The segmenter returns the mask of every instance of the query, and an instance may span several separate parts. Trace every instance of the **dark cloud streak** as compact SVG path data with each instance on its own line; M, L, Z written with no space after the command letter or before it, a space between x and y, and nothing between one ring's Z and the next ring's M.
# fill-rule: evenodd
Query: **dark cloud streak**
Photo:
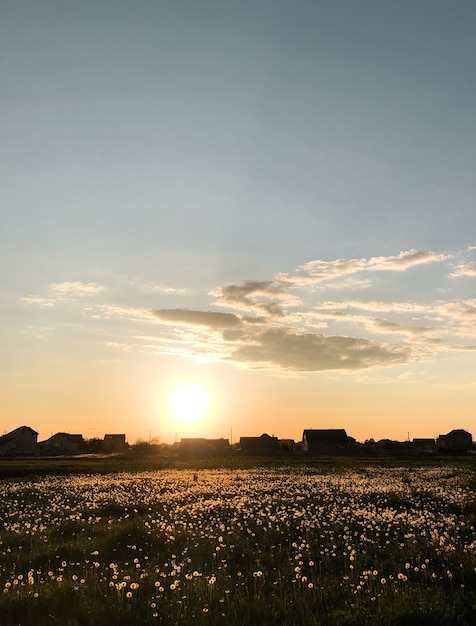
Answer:
M239 327L242 323L241 319L236 315L228 313L182 309L160 309L152 311L153 315L163 322L170 323L199 325L216 329L220 329L234 327Z

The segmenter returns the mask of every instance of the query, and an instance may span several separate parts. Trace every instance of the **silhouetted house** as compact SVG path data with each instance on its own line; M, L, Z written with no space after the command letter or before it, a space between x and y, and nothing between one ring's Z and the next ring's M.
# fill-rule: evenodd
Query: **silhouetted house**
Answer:
M45 441L37 443L40 454L76 454L80 452L84 449L85 443L82 435L65 433L60 432L55 434Z
M107 453L116 452L121 452L127 448L126 438L126 434L106 434L104 437L103 448L104 452L109 452Z
M15 455L35 455L37 451L37 441L38 433L29 427L27 426L22 426L0 437L0 456Z
M354 438L348 436L345 429L307 429L303 431L303 451L313 454L327 454L344 453L354 448L356 442Z
M279 442L280 450L284 452L291 452L295 450L296 446L295 441L292 439L280 439Z
M432 453L436 452L437 448L435 439L429 438L414 438L412 443L414 451L418 452L427 453Z
M228 439L186 438L182 438L179 447L179 453L183 456L216 456L229 453L231 448Z
M464 429L455 429L444 435L440 435L437 440L437 447L440 452L467 452L473 448L472 435Z
M374 443L374 452L391 453L400 453L407 452L411 449L412 445L410 442L406 441L405 442L394 440L386 439L382 439Z
M273 454L279 452L280 448L279 439L274 436L270 436L265 433L258 437L240 437L240 448L243 453L250 454Z

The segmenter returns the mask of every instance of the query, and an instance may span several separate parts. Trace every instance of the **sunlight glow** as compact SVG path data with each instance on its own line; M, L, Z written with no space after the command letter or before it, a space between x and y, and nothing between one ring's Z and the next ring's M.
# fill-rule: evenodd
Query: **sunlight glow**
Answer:
M175 388L172 392L169 401L169 406L175 418L179 421L185 424L190 424L197 421L204 416L208 408L208 396L205 390L200 385L192 383L187 383Z

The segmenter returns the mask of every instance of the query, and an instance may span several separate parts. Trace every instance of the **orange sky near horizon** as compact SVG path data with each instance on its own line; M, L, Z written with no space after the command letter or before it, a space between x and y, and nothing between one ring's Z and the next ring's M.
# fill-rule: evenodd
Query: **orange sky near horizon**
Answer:
M427 365L425 378L418 379L418 371L403 384L398 380L398 368L360 374L371 380L359 380L359 375L326 372L300 377L274 376L261 372L237 371L230 367L198 365L185 367L187 375L183 376L180 367L164 376L156 365L140 372L135 364L94 365L80 375L75 366L63 367L55 374L50 370L41 377L35 374L28 394L23 394L24 380L17 389L13 377L3 398L4 414L9 414L9 419L3 421L4 432L22 425L28 425L39 432L39 441L57 432L81 433L85 438L103 437L107 433L125 432L129 443L153 438L169 444L182 437L222 437L238 441L240 436L256 436L265 433L300 441L304 428L345 428L348 434L359 440L388 438L402 441L410 437L435 437L454 428L464 428L474 434L474 386L469 375L461 382L459 374L448 378L445 385L434 384L437 368ZM176 419L169 405L170 395L176 387L189 380L203 387L209 398L209 406L204 416L188 424ZM472 357L450 355L449 359L470 367ZM452 386L457 387L457 393L451 393Z

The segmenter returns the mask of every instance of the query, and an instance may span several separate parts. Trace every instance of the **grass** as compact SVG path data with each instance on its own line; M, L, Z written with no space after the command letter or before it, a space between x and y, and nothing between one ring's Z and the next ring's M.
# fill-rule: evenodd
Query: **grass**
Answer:
M473 459L416 460L331 458L228 459L187 461L170 458L125 456L88 459L1 460L2 477L11 472L9 479L0 480L0 613L2 626L29 625L93 626L108 623L126 626L149 624L217 624L310 625L463 625L476 623L476 475Z
M134 472L173 469L179 470L221 469L239 470L245 468L270 467L294 467L312 471L325 471L329 470L340 471L351 468L383 467L438 467L442 465L458 468L476 469L476 455L441 456L437 455L405 456L380 455L376 456L331 456L284 453L277 456L243 456L238 453L214 457L194 458L183 458L172 452L156 452L152 450L149 454L138 453L133 450L119 454L90 454L78 456L28 457L0 457L0 478L17 478L37 476L83 474L107 474L119 472Z

